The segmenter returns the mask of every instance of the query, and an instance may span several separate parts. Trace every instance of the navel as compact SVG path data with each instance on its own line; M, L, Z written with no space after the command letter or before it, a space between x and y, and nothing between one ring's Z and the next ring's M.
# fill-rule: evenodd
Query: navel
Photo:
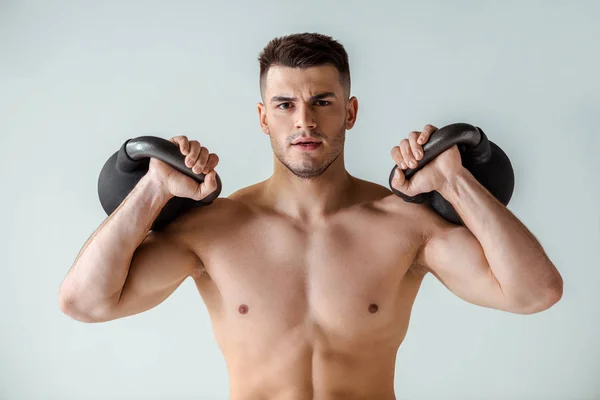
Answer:
M373 303L374 304L370 304L369 308L369 312L372 313L376 313L378 310L378 305Z
M245 304L241 304L238 309L239 313L242 314L247 314L249 310L248 306Z

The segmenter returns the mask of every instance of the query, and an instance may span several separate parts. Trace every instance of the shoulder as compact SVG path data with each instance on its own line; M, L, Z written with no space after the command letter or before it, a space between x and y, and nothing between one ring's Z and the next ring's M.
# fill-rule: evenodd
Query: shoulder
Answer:
M182 238L182 236L191 236L197 238L205 232L216 233L220 230L224 230L232 228L252 218L253 214L256 214L251 202L252 196L243 195L248 188L244 188L226 197L218 197L209 205L191 209L181 215L167 227L165 232L170 235Z
M201 264L204 265L204 260L209 248L217 244L226 244L235 239L235 232L243 231L243 228L249 226L256 221L260 213L249 203L236 197L219 197L209 205L192 209L181 215L167 227L163 233L167 239L192 252L201 260Z
M356 198L356 203L369 203L377 201L387 197L394 193L388 188L379 184L369 181L354 177L353 178L353 184L352 197Z
M464 230L463 226L454 224L444 219L427 204L418 204L406 202L398 196L397 196L390 191L389 195L371 203L371 207L375 209L383 215L384 225L383 229L390 232L391 235L398 237L398 240L405 240L409 237L414 239L413 243L414 247L415 255L412 269L421 273L425 273L424 253L428 245L434 241L452 234L452 232Z
M432 250L438 243L446 243L448 238L452 238L457 237L469 232L465 226L452 223L442 217L430 207L426 205L418 205L416 214L419 218L415 223L418 227L421 238L421 242L415 257L414 264L416 268L425 272L430 272L426 258L426 254Z
M230 198L217 198L209 205L190 210L178 218L173 225L174 229L180 232L198 232L203 230L230 227L241 222L246 219L251 217L252 211L248 204L242 201Z

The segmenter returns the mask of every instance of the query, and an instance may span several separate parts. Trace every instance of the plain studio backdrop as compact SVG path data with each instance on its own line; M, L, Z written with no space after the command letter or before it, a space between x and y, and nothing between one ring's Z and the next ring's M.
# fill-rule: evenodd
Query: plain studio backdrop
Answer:
M2 228L0 235L2 268L0 276L0 399L227 399L229 395L227 368L214 339L207 311L190 278L160 306L136 316L101 324L84 324L61 314L57 300L59 286L85 241L106 217L97 198L97 176L104 162L127 139L149 133L167 138L180 133L198 140L221 157L217 170L224 182L222 196L271 176L273 161L269 138L260 131L256 105L259 99L257 55L271 38L295 32L318 32L330 35L344 44L350 56L353 94L360 100L357 126L347 132L346 164L350 174L385 185L393 162L389 151L412 131L430 123L439 127L459 121L478 125L510 156L516 173L515 193L508 208L534 233L564 277L564 296L558 304L543 313L525 316L477 307L457 298L430 274L417 297L406 340L398 352L395 381L398 399L600 399L600 240L599 185L600 67L600 5L591 1L470 1L367 1L227 2L173 1L0 1L0 150Z

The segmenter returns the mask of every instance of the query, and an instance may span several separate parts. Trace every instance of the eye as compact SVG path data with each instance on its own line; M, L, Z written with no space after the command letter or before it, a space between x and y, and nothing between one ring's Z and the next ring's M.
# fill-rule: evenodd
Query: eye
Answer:
M278 105L277 108L284 110L288 109L291 104L292 103L282 103Z
M331 102L329 101L321 100L317 100L315 103L316 105L321 106L326 106L331 104Z

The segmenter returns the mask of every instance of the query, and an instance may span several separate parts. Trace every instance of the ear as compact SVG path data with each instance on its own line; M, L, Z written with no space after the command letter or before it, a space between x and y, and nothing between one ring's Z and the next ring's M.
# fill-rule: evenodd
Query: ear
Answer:
M259 116L259 121L262 131L269 136L270 132L267 121L266 108L263 103L258 103L257 107Z
M354 96L348 100L347 106L346 117L346 122L345 126L347 130L352 129L356 121L358 109L358 102L357 98Z

